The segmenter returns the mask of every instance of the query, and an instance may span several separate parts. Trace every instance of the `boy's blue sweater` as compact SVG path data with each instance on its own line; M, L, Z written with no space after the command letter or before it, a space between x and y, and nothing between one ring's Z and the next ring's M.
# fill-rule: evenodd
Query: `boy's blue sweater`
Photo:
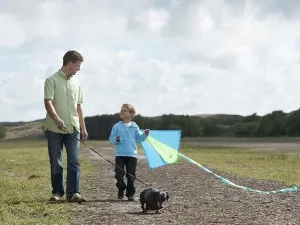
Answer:
M116 145L115 152L115 156L122 156L133 157L137 158L137 147L136 142L144 142L147 137L145 133L140 134L138 125L135 122L131 121L131 125L128 127L121 121L117 122L112 128L111 133L109 139L109 141L115 145ZM118 135L120 138L120 142L116 142L116 138Z

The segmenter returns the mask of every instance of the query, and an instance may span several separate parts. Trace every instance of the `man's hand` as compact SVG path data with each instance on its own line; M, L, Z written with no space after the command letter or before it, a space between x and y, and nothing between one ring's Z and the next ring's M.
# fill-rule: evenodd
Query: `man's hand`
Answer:
M56 124L56 126L60 129L64 128L65 126L64 121L59 118L60 117L55 117L54 120Z
M118 142L120 142L120 137L118 135L116 138L117 143Z
M145 129L145 133L147 137L149 135L150 129Z
M81 140L83 141L86 141L88 137L88 134L86 130L82 130L81 133L81 138L82 136Z

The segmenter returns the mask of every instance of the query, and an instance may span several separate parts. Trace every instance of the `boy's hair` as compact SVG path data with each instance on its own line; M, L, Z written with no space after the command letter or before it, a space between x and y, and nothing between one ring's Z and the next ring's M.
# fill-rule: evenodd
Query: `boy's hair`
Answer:
M134 118L136 114L136 110L135 110L134 106L133 106L130 104L124 103L126 104L121 105L129 109L129 112L132 114L133 118Z
M69 62L76 63L78 61L79 61L83 62L84 60L82 55L78 52L74 50L70 50L68 51L67 51L63 57L63 64L64 66L68 64Z

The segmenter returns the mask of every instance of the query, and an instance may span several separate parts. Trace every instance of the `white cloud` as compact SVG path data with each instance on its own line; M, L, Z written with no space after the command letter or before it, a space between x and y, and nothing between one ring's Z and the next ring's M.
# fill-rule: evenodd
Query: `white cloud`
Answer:
M148 0L129 0L125 2L120 0L82 1L42 1L32 0L24 1L16 0L13 4L0 2L0 26L2 33L0 37L0 104L6 106L0 110L0 121L14 121L39 119L45 116L43 101L43 83L46 78L61 67L62 57L68 49L77 49L82 53L85 59L78 77L83 85L85 103L83 107L86 116L118 112L122 103L127 102L134 104L141 115L152 116L166 113L187 114L214 113L233 113L248 115L255 112L263 114L276 110L290 111L298 108L300 103L298 88L300 81L299 72L300 8L295 0L285 4L280 1L272 1L196 0L187 1L179 0L166 1Z
M165 9L149 9L151 10L142 11L132 17L129 21L128 27L131 28L138 30L142 30L148 33L159 34L166 24L169 17L169 12Z
M26 35L23 30L21 21L17 20L16 16L11 13L0 13L0 26L1 30L0 41L0 49L1 47L8 48L16 48L23 44L26 38Z

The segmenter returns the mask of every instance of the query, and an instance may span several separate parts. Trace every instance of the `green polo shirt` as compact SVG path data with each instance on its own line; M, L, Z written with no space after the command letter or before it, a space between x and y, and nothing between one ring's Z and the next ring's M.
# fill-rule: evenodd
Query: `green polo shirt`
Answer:
M79 117L77 111L77 104L83 104L83 96L79 81L75 76L71 76L67 79L66 75L61 69L46 79L44 85L44 99L53 99L53 105L58 115L64 122L65 126L69 132L73 133L73 126L80 132L80 128ZM47 112L46 117L45 131L47 130L59 133L66 133L59 129L58 129L54 121Z

